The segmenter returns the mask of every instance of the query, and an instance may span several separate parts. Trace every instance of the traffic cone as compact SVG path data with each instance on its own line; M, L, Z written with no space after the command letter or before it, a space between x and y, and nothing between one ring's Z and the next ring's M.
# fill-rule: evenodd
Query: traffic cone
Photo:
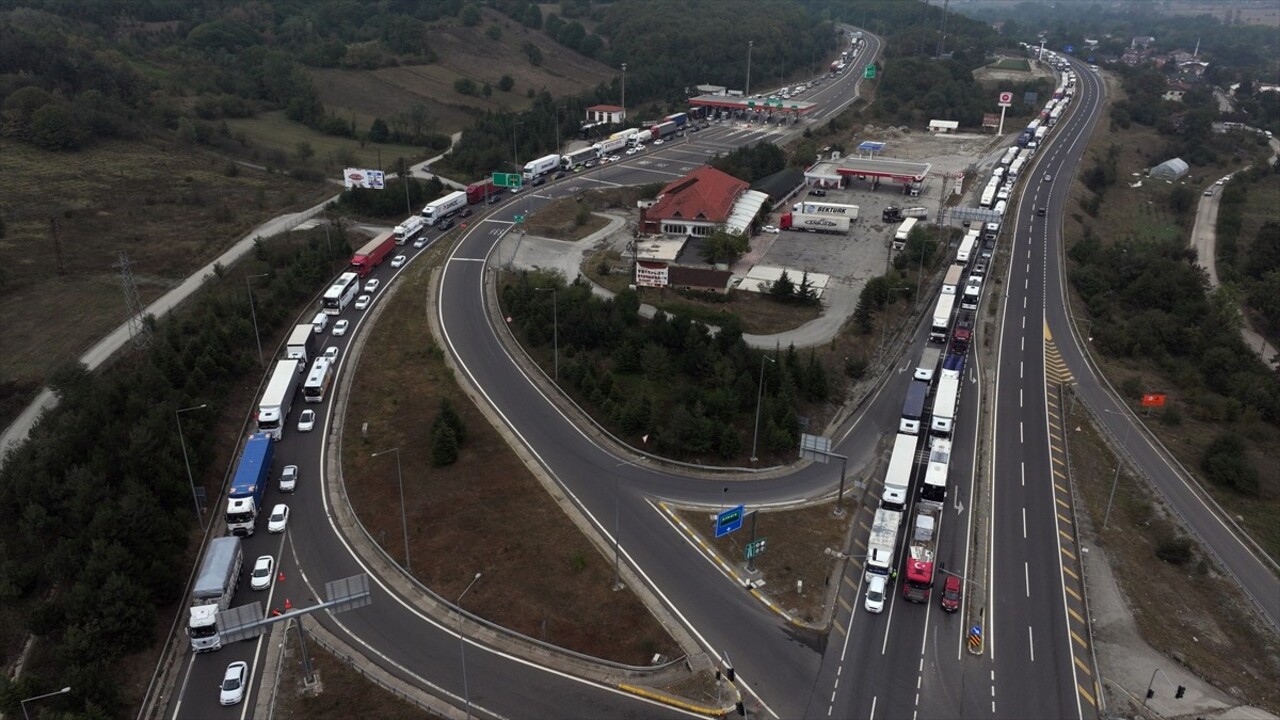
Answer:
M270 614L274 617L280 616L281 614L280 610L275 608L273 608Z
M286 611L292 609L292 605L290 599L286 598L284 603L284 607Z
M284 583L285 579L285 575L282 570L278 574L278 582Z

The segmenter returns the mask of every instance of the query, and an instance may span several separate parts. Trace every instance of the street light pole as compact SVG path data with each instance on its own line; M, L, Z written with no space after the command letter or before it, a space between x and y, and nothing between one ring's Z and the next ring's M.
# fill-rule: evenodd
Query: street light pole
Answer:
M459 596L456 604L458 609L458 632L460 644L460 654L462 670L464 690L464 694L467 720L471 719L471 705L469 697L469 690L467 678L465 656L465 642L462 627L462 608L461 603L463 598L475 583L481 577L482 573L477 572L473 579Z
M1107 528L1118 483L1118 476L1122 461L1120 454L1117 453L1115 471L1107 505L1104 515L1103 530ZM1128 422L1125 434L1121 444L1121 451L1128 445L1129 434L1133 427L1132 422ZM1122 413L1104 408L1104 412L1122 417L1127 421L1130 419Z
M750 97L751 53L752 55L753 40L749 40L748 45L748 50L747 67L745 88L744 92L744 96L748 98Z
M753 447L750 459L753 463L757 461L758 435L760 415L763 396L764 384L763 373L764 375L765 359L772 363L775 362L771 357L762 354L760 374L760 378L758 386L758 398L755 422L755 428L753 436Z
M256 316L256 310L252 290L251 281L257 278L268 277L268 273L246 276L246 285L249 297L251 310L255 332L255 337L257 344L257 348L261 365L265 365L265 361L262 350L259 331Z
M26 703L51 697L68 693L72 690L69 686L56 691L33 697L24 699L20 701L25 719L30 720L26 707Z
M190 466L180 419L181 413L206 408L208 403L197 406L189 407L175 410L175 417L185 466L193 496L193 501L196 513L197 521L203 531L205 527L197 494Z
M625 62L621 64L622 74L621 97L621 108L622 106L621 122L625 127L626 119L626 105L625 101L626 77L627 64Z
M409 545L409 538L407 530L406 508L404 499L403 484L399 448L398 447L371 454L373 458L390 453L394 453L396 458L398 484L399 488L402 522L402 532L404 539L405 563L405 571L411 574L411 567Z

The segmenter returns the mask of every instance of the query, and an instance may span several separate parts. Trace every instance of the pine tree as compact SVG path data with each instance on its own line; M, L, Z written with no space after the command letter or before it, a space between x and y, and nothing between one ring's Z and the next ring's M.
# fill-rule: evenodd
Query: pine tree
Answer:
M441 467L450 465L457 461L459 448L457 438L453 429L449 424L440 423L433 429L432 438L432 450L431 463L433 467Z

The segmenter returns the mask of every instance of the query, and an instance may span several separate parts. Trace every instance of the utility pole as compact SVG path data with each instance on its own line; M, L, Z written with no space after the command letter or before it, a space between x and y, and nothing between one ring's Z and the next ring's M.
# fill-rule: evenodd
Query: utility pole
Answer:
M753 40L749 40L748 45L747 70L746 75L746 86L744 92L744 96L749 98L750 96L751 59L753 44Z

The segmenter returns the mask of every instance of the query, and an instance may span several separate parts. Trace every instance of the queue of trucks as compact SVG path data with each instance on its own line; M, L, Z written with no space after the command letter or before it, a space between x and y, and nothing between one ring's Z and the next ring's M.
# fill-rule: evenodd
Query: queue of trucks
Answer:
M468 205L468 194L464 191L453 191L436 200L429 203L423 208L420 214L428 226L435 226L440 220L453 214ZM558 156L555 156L558 164Z
M219 650L223 645L216 622L217 613L228 609L238 585L243 562L242 540L238 537L231 536L211 539L197 574L189 610L188 634L193 652L207 652Z

